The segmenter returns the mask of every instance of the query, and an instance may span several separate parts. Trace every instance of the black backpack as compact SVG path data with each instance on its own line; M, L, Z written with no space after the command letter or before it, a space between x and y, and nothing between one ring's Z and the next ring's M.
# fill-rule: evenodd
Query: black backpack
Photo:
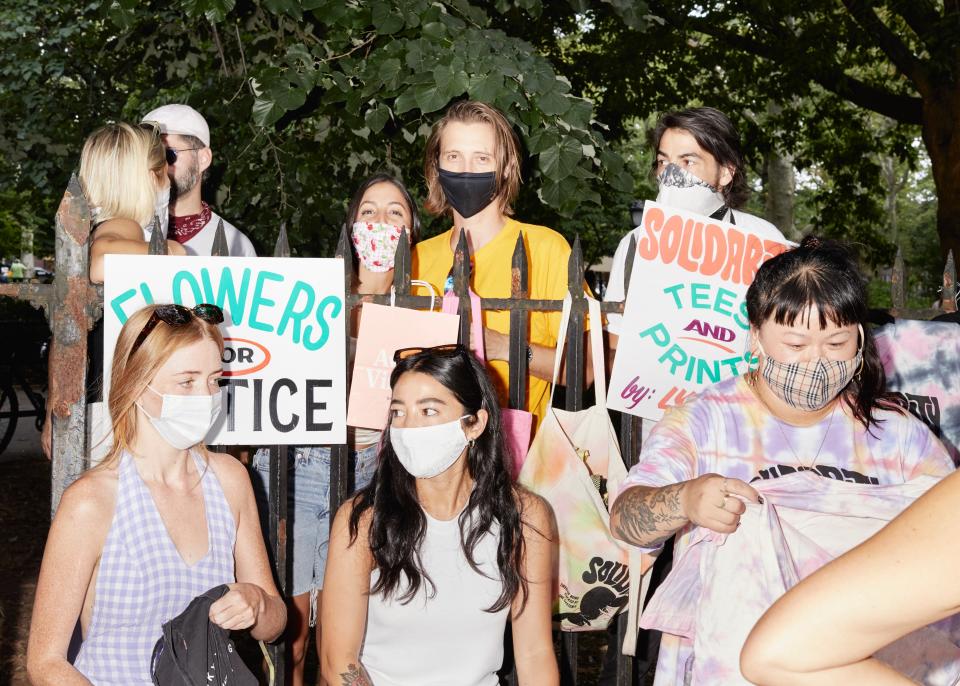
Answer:
M183 612L163 625L163 636L156 642L151 663L152 682L157 686L257 686L257 680L240 658L226 630L209 621L209 607L230 590L226 585L220 585L193 599Z

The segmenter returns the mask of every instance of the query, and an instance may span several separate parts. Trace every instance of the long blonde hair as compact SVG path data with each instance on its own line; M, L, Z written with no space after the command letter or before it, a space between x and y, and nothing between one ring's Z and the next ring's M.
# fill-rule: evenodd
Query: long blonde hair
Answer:
M93 132L84 143L80 163L80 180L89 205L98 208L97 221L119 218L130 219L145 227L153 218L158 186L166 175L165 149L158 128L151 126L134 126L121 122L107 125Z
M216 343L222 355L224 345L222 335L217 325L202 320L194 316L184 325L171 326L161 320L131 355L130 351L140 333L152 315L157 306L149 305L134 313L122 327L114 353L109 398L109 409L112 420L113 442L111 449L97 467L106 467L114 463L124 451L130 449L136 434L138 417L136 403L160 368L177 349L205 339L211 340Z

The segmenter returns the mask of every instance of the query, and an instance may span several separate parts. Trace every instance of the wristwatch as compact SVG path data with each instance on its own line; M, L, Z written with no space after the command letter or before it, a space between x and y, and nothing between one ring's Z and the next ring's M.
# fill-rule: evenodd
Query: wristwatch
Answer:
M533 354L532 348L528 345L526 348L526 358L528 366L530 364L532 360Z

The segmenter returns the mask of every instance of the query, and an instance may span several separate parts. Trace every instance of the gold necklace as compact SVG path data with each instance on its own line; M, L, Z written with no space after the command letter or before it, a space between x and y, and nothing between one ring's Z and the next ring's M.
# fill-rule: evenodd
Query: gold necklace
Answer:
M771 416L778 428L787 446L793 455L798 465L799 465L811 471L816 464L830 430L835 413L839 402L839 398L835 399L835 404L830 416L827 427L817 451L812 461L809 465L805 465L800 459L788 438L782 426L782 422L772 410L763 398L757 384L757 379L753 371L747 380L757 398L768 412Z

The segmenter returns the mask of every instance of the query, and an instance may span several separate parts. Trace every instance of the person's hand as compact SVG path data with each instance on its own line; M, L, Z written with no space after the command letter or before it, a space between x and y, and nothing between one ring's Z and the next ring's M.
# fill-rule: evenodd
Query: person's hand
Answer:
M489 328L483 328L486 358L492 360L500 360L507 361L509 358L509 335L494 330ZM474 343L471 335L471 346Z
M696 525L705 527L718 533L728 534L736 531L740 521L740 517L746 510L745 501L761 503L762 501L757 491L746 483L738 479L728 478L715 474L707 474L684 483L680 493L680 500L684 516Z
M175 240L167 240L168 255L185 256L187 253L183 245Z
M258 586L248 583L234 583L227 585L230 589L226 594L210 606L209 617L213 623L227 630L245 629L255 625L264 606L264 592Z

